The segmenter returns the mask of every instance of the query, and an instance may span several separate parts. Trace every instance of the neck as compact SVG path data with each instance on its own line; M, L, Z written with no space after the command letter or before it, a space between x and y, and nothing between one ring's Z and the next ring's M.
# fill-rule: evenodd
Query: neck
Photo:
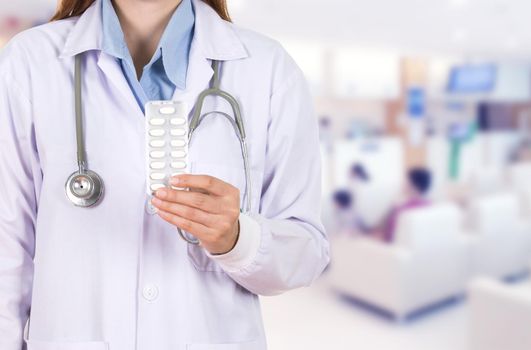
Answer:
M149 63L155 52L166 27L176 9L183 0L112 0L113 4L123 30L126 43L131 54L139 80L144 66Z

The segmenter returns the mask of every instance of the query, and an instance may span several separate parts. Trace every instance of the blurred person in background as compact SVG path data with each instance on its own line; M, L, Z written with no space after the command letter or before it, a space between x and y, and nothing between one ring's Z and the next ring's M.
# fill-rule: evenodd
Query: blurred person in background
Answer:
M330 154L333 152L333 146L334 138L332 128L332 122L330 116L324 115L319 118L319 136L321 144L323 144L327 153Z
M329 262L328 241L320 219L321 193L318 128L304 74L284 49L275 41L231 23L225 0L62 0L52 22L18 34L0 53L0 350L134 350L216 349L260 350L267 349L258 295L275 295L313 283ZM164 187L147 190L145 106L149 101L184 101L186 117L197 111L217 116L202 123L186 155L192 173L165 176ZM237 120L246 127L234 127L237 111L253 111ZM97 189L96 171L105 182L105 195ZM220 93L201 102L201 97L211 89ZM198 240L180 240L179 229ZM182 121L171 111L171 125ZM240 145L249 140L248 154ZM248 156L249 163L242 162L242 153ZM242 210L242 197L249 200Z
M346 189L341 189L337 190L332 194L330 207L325 207L323 217L325 219L325 226L329 232L335 235L339 234L356 235L362 233L366 233L370 232L370 228L365 223L359 206L357 194L363 191L363 187L368 185L370 178L363 164L359 163L354 163L351 167L349 173L349 187Z
M427 196L431 188L432 179L432 175L430 170L424 167L415 167L408 170L407 177L407 181L404 192L405 199L393 209L391 211L387 216L382 224L380 229L374 230L370 235L387 243L393 242L395 235L398 221L401 215L405 212L430 205L431 203Z
M432 179L432 175L430 170L424 167L416 167L410 169L407 174L407 182L405 190L405 200L391 211L385 221L382 238L386 242L393 242L395 235L398 221L401 215L405 212L430 205L431 203L427 196L431 188Z
M351 166L349 176L350 174L351 185L353 189L354 189L359 186L369 183L370 179L370 178L364 165L360 163L355 163Z
M372 208L364 206L363 199L367 189L371 184L371 180L366 167L362 163L356 162L350 167L349 176L349 189L354 196L358 199L353 205L352 210L356 212L357 220L357 231L368 233L372 228L367 223L365 217L370 217L371 213L368 213Z
M326 218L325 222L325 226L330 235L354 235L359 229L359 220L354 209L354 195L349 190L341 189L334 192L331 199L332 201L331 212L325 213L324 218Z

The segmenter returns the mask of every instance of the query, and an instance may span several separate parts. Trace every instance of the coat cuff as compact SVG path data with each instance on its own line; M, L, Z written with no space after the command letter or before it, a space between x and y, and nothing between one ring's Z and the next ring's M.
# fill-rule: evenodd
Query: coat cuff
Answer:
M206 251L207 256L218 263L222 269L228 272L234 272L245 268L251 264L257 255L261 241L261 228L258 222L248 215L242 213L239 218L240 230L238 241L232 250L227 253L220 255L213 255L207 252Z

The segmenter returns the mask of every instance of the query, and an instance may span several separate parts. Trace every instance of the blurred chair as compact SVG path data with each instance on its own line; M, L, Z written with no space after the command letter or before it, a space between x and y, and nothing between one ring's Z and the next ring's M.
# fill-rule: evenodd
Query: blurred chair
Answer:
M344 187L348 185L350 169L353 164L360 163L365 166L372 181L378 182L382 181L395 183L399 185L403 182L403 172L405 168L405 159L403 143L399 137L376 137L374 138L364 138L356 140L339 140L334 143L334 172L334 177L333 182L336 187Z
M515 285L505 285L501 282L488 279L480 279L473 282L469 289L469 329L468 340L469 350L531 350L531 283Z
M353 239L343 238L332 242L332 258L330 281L334 288L346 295L392 313L396 318L403 318L413 312L462 294L469 274L468 245L461 232L462 215L456 206L449 204L439 204L428 207L411 210L400 216L397 228L396 242L392 244L366 239Z
M397 200L398 196L396 189L400 187L393 183L378 182L380 183L369 183L363 186L358 187L355 192L354 207L357 214L365 226L370 227L375 227L384 220L386 216L392 209Z
M510 192L481 197L474 200L471 205L471 219L473 227L472 235L473 243L472 255L473 271L474 275L484 275L499 278L514 277L526 271L531 249L531 235L529 231L529 224L523 220L520 214L520 206L517 196Z
M504 171L505 167L495 166L483 166L483 167L476 169L472 172L469 185L471 187L473 195L482 195L498 193L507 190L506 181L504 177Z
M432 182L430 194L430 199L435 200L443 200L447 199L447 188L449 180L449 166L450 150L449 143L446 137L437 137L433 136L428 138L426 142L426 165L430 170L432 174Z
M365 223L369 226L381 221L400 196L404 180L404 150L401 140L396 137L377 137L377 138L335 141L334 145L333 168L330 170L335 188L347 188L351 185L349 177L351 166L356 163L360 163L364 165L370 177L369 183L354 192L356 210Z
M480 134L483 139L483 144L485 160L490 166L494 166L502 168L506 167L507 161L517 146L521 141L521 133L515 130L511 130L503 131L499 130L494 132L482 133Z
M511 187L518 195L521 201L522 205L522 211L525 216L531 214L531 162L523 162L521 163L516 163L510 166L509 171L509 180Z

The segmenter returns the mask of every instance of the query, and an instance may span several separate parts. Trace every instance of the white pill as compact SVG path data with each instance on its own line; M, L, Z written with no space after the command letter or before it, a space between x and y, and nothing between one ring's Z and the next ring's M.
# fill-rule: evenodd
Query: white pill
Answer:
M150 124L156 126L160 126L165 124L165 119L163 118L153 118L150 120Z
M163 173L151 173L150 178L154 180L163 180L165 178L165 174Z
M170 133L171 133L172 136L184 136L186 132L186 130L184 129L171 129Z
M156 191L161 188L164 188L165 187L164 184L152 184L150 187L152 191Z
M162 158L164 157L166 153L163 151L151 151L150 153L150 157L153 158L157 159Z
M186 163L182 161L171 162L171 167L175 169L181 169L186 168Z
M171 124L174 125L181 125L185 124L186 120L183 118L172 118L170 121Z
M173 176L171 177L181 175L185 173L185 171L183 170L181 171L174 172L170 175Z
M186 143L185 140L172 140L171 142L171 146L174 147L181 147L185 146Z
M151 162L150 165L151 169L163 169L166 165L166 163L164 162Z
M159 112L162 114L168 115L169 114L174 114L176 111L177 110L173 107L169 107L163 107L159 109Z
M165 141L163 140L154 140L150 141L150 146L153 147L164 147L165 145Z
M172 151L171 153L171 157L176 158L182 158L186 156L186 152L184 150L180 150L178 151Z
M149 135L151 136L158 137L163 136L165 134L165 130L163 129L153 129L149 131Z

